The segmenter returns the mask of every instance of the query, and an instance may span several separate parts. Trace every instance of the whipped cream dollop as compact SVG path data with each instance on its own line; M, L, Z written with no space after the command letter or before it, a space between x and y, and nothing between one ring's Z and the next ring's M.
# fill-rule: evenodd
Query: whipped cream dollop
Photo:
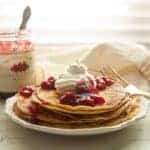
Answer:
M77 83L81 82L79 81L83 81L85 82L87 87L90 88L96 88L96 84L94 76L88 72L88 70L86 66L82 64L78 63L76 64L72 64L67 68L65 73L60 75L56 81L55 84L56 91L61 94L62 94L67 91L72 91L76 89Z

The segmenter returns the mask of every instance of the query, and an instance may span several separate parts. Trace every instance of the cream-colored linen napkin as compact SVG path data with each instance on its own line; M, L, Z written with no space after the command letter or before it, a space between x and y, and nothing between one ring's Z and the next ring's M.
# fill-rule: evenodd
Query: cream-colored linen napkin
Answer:
M89 67L89 68L98 70L101 66L111 66L122 74L125 74L134 71L138 68L141 63L145 60L146 56L150 55L150 52L144 47L140 45L127 43L114 43L106 42L108 43L103 43L98 45L91 49L89 51L87 54L83 55L82 56L80 60Z

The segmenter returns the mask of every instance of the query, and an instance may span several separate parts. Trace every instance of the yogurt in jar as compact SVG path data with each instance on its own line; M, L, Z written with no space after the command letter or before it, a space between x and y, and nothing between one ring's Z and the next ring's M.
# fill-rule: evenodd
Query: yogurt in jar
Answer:
M36 82L36 77L34 64L33 46L31 40L30 42L30 37L28 32L22 32L18 34L17 32L17 34L14 32L11 32L7 33L0 33L0 92L9 93L17 91L18 89L19 88L25 85L35 84Z

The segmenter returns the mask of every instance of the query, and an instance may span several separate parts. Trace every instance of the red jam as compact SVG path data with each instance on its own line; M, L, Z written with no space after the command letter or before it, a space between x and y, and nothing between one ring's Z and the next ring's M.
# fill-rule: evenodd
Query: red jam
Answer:
M75 93L71 92L66 92L62 97L61 95L60 102L62 104L63 104L75 106L76 104L76 100L77 98Z
M29 65L25 62L20 62L17 64L15 64L11 66L10 70L13 72L25 72L29 67Z
M62 97L61 95L60 102L62 104L64 104L74 106L80 105L93 106L104 104L105 102L104 98L101 97L96 95L90 94L82 94L78 95L72 92L66 92Z
M31 116L32 118L32 123L37 123L38 122L37 117L38 113L40 113L40 108L38 104L33 103L32 105L28 107L29 112L33 115Z
M55 78L51 76L51 77L48 78L48 80L44 81L41 82L41 88L45 89L46 90L54 89L55 87Z
M74 106L81 105L92 106L101 105L105 103L105 99L104 98L99 96L98 93L100 91L104 90L108 87L112 85L114 82L114 81L106 77L98 77L94 80L96 80L96 88L89 88L85 82L86 81L81 81L77 83L75 92L68 92L64 93L64 94L60 99L60 103L63 104Z
M96 95L92 95L91 98L94 99L94 103L97 105L99 105L105 103L105 99L102 97Z
M31 96L33 92L33 89L31 87L27 86L22 88L21 88L20 92L19 92L21 96L27 97L27 98Z
M7 38L12 38L13 40L14 33L7 34L6 32L6 34L2 33L1 35L0 33L0 36L3 36L6 40L7 41L0 41L0 54L9 54L15 52L16 50L27 51L32 47L32 43L30 41L26 40L21 40L15 41L17 40L11 41L12 40L8 41L7 40Z

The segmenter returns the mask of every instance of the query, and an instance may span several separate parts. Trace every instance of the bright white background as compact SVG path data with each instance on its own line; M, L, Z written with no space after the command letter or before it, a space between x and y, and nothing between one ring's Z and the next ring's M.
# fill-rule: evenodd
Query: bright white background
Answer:
M150 39L150 0L23 0L0 0L0 30L3 30L5 28L17 28L21 20L22 12L25 6L30 5L32 9L32 16L28 25L32 32L34 40L41 43L71 43L76 42L83 43L87 42L91 43L96 42L108 40L114 41L118 40L127 41L132 41L136 42L149 43Z

